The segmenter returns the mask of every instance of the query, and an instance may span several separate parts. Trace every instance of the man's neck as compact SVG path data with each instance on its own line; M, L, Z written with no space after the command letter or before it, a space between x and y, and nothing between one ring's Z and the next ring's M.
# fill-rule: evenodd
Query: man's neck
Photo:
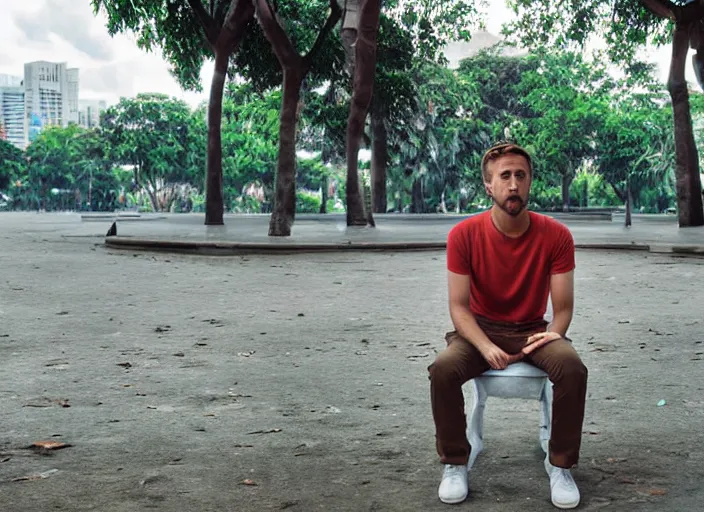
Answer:
M514 217L510 215L494 204L491 210L491 218L494 225L501 233L511 238L518 238L526 232L530 226L530 216L527 209L522 210L520 214Z

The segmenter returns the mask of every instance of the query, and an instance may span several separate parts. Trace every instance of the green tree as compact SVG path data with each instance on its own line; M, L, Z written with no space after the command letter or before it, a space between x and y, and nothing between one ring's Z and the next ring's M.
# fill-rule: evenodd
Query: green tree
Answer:
M27 149L26 154L28 162L27 173L17 198L18 206L41 210L72 209L81 202L79 198L84 177L83 170L80 164L83 154L81 138L85 130L75 125L71 125L66 128L53 126L45 128Z
M106 138L112 149L112 157L115 162L132 166L135 184L146 191L154 211L162 211L170 206L157 198L161 194L166 194L169 187L177 183L202 183L202 150L198 151L203 137L202 126L196 122L186 103L161 94L145 93L132 98L122 98L118 104L107 109L103 114L102 125Z
M414 117L399 130L393 130L391 140L391 163L390 182L397 210L403 210L405 198L410 190L410 212L423 213L436 210L447 211L448 198L458 208L466 199L466 194L473 197L480 182L478 171L481 152L489 143L488 125L476 116L481 104L476 84L462 75L432 62L428 62L425 66L418 68L413 76L417 89L417 106Z
M226 204L231 205L239 201L245 187L249 185L263 188L264 209L269 210L274 193L274 182L278 149L277 138L279 131L279 115L281 107L281 91L277 90L258 93L250 83L239 85L229 84L226 91L223 109L223 160L225 164L224 185Z
M388 132L394 130L405 130L413 119L424 115L426 105L417 98L418 84L414 84L413 79L418 76L417 68L424 66L427 61L447 64L441 50L449 41L470 40L470 28L478 24L477 2L454 0L449 2L425 3L415 3L395 1L385 2L380 21L374 91L369 109L370 119L369 124L372 154L371 175L372 208L376 213L384 213L387 208L387 166L390 161L389 140L396 137Z
M184 0L176 2L169 0L91 0L95 12L104 11L108 18L107 28L111 34L129 31L135 32L138 36L138 46L147 50L159 47L172 68L172 73L185 89L201 90L200 73L203 62L208 58L213 58L215 63L208 107L208 121L205 225L223 225L221 120L223 93L231 57L235 53L253 17L254 9L251 0Z
M0 139L0 190L6 189L13 178L17 177L22 174L25 166L24 153L12 144L4 140Z
M601 112L599 108L601 98L609 95L614 85L608 74L595 63L586 63L577 52L551 52L544 49L526 57L527 62L536 61L534 68L522 74L517 90L523 97L523 102L532 112L528 117L527 122L536 159L536 174L559 185L562 191L562 207L564 211L569 211L570 187L578 169L586 159L594 155L593 139L599 125Z
M690 46L696 50L693 65L701 87L704 65L704 4L698 1L628 0L617 2L606 0L575 1L567 3L557 3L546 0L512 0L508 2L520 16L518 21L506 29L506 34L512 34L530 46L556 45L561 48L573 42L584 44L591 35L603 36L609 45L609 54L614 61L623 63L626 71L638 77L644 65L636 58L637 51L647 43L659 45L672 41L672 56L667 87L672 101L676 160L675 168L679 225L683 227L704 225L704 209L702 201L698 154L694 139L685 69L688 50Z
M314 66L325 48L326 40L341 17L341 11L336 1L320 2L279 2L276 9L266 0L255 0L257 18L266 38L269 42L283 73L283 95L281 107L279 131L279 148L276 177L276 194L269 227L269 236L289 236L295 215L296 193L296 130L300 109L300 92L304 81L311 72L315 73ZM326 15L324 22L318 21L321 14ZM309 48L303 55L299 48ZM325 3L330 8L324 9ZM316 30L313 26L322 27Z
M672 130L667 121L671 116L671 109L669 105L662 107L663 99L660 94L644 93L634 94L623 91L603 104L601 123L597 131L596 142L598 149L596 161L599 172L611 186L621 201L626 204L626 224L630 226L630 215L635 198L637 207L641 197L649 190L656 190L660 191L658 205L647 205L660 213L669 207L667 189L668 176L674 167L674 143Z

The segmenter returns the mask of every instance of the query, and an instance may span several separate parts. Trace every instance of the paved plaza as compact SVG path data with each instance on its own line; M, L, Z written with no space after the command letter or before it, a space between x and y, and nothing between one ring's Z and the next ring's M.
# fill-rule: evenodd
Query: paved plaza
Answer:
M141 241L143 249L169 249L153 242L187 241L192 252L209 243L228 248L219 257L108 246L105 236L114 219L70 214L2 213L0 219L0 500L2 511L253 511L553 511L538 441L539 402L489 398L485 419L485 447L470 475L470 497L460 506L441 505L436 496L442 469L435 450L426 367L443 347L449 324L443 239L458 217L379 216L377 228L346 230L341 216L298 218L291 239L268 239L266 216L227 217L225 227L205 228L199 215L161 215L118 220L116 238ZM577 241L576 313L570 335L590 372L581 461L574 474L583 496L580 510L651 511L696 511L704 500L704 314L704 229L679 229L673 218L636 216L632 228L622 228L622 220L565 218ZM372 242L395 250L296 252L296 245L356 245L358 249ZM248 254L258 247L231 244L287 245L287 251ZM69 444L60 450L30 449L39 440ZM416 243L427 243L424 251L398 250Z

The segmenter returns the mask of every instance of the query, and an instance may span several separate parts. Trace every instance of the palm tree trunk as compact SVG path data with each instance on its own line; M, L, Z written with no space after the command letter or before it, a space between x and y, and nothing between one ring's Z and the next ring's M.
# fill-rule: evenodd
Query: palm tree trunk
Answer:
M562 182L561 186L562 194L562 206L564 212L569 212L570 194L570 188L573 178L571 171L569 171L562 175Z
M630 175L626 182L626 203L625 226L629 228L632 224L632 216L631 218L632 210L632 195L630 181Z
M386 177L388 156L387 139L387 133L384 121L383 113L377 108L372 108L371 116L372 138L372 153L371 170L372 192L372 208L374 213L386 213L387 207L387 200Z
M372 96L375 76L377 39L381 5L381 0L363 0L361 6L355 49L354 87L351 101L347 132L347 179L346 188L347 210L347 226L368 224L361 193L358 172L358 156L363 129Z
M689 45L689 23L678 21L675 25L672 46L672 55L671 64L667 86L672 100L674 124L676 161L675 166L678 213L679 227L690 227L704 225L704 216L699 171L698 152L694 140L690 110L689 98L685 76L685 67Z
M250 1L232 0L226 17L216 37L211 25L212 21L205 12L199 0L189 0L192 9L200 23L213 50L215 62L208 107L208 133L205 190L206 194L205 207L205 225L224 225L223 214L224 210L222 184L222 148L221 135L222 113L222 99L230 56L235 53L245 33L247 27L254 14L254 6Z
M222 100L229 59L229 54L216 48L215 53L215 66L211 86L208 108L208 127L207 158L205 212L205 225L220 225L224 224L223 214L224 210L223 199L222 170L222 146L221 137L222 115Z
M296 201L296 140L297 112L301 86L304 73L301 68L289 68L284 70L283 101L280 117L279 144L279 151L278 155L274 207L270 221L269 236L290 236L295 215Z

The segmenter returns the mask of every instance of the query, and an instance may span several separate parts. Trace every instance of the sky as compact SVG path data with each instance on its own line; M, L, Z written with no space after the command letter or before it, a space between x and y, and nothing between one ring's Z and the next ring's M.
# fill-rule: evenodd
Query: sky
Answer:
M66 62L69 68L79 67L79 98L83 100L104 100L109 104L116 103L121 96L133 96L141 92L159 92L182 99L194 106L206 100L213 66L211 61L205 64L201 72L203 93L183 91L169 72L169 67L158 52L149 53L138 48L133 34L119 34L111 37L106 29L104 16L101 12L96 16L93 12L90 0L0 0L0 74L23 76L25 62L44 60L52 62ZM512 17L503 0L491 0L486 21L488 31L498 35L502 23ZM661 80L666 80L670 55L669 45L651 52L652 58L659 66ZM694 81L693 72L688 64L687 79Z

